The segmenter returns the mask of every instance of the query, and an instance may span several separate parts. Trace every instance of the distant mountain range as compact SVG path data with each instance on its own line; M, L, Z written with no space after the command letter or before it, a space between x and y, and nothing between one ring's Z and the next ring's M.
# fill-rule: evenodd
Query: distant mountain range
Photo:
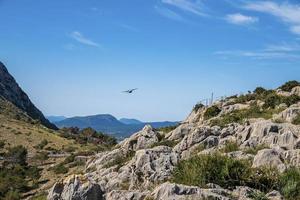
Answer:
M90 127L96 130L104 133L111 134L118 138L123 138L127 137L136 132L142 129L146 124L150 124L153 128L159 128L167 126L173 126L178 124L178 122L171 122L167 121L161 122L143 122L136 119L132 119L122 118L119 120L113 116L109 114L99 114L99 115L76 117L67 118L63 116L48 116L47 118L59 128L68 127L77 127L81 129L85 128Z

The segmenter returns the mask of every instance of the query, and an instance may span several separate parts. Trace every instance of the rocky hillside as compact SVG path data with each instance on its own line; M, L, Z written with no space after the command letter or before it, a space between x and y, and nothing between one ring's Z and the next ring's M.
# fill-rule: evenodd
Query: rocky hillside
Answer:
M154 130L151 126L147 126L141 131L120 143L111 151L103 152L89 158L85 167L85 173L68 176L55 184L49 192L48 200L86 199L127 200L152 200L213 199L222 200L237 199L241 200L256 199L281 199L296 200L300 198L300 85L296 80L287 83L275 90L269 90L259 87L253 92L245 95L233 96L217 102L207 108L201 104L196 105L190 115L176 129L163 132Z
M99 133L90 128L80 130L75 128L63 130L52 130L57 128L46 120L41 112L31 103L27 95L22 91L13 78L9 74L4 66L0 64L0 199L10 200L29 199L45 199L46 197L44 192L51 188L53 184L68 174L80 173L84 168L85 161L88 155L92 155L102 151L110 149L114 145L116 145L116 140L110 136Z
M32 103L27 95L19 86L15 80L9 73L7 69L4 65L4 64L0 62L0 98L5 101L7 101L11 103L23 111L31 118L39 121L45 126L52 129L57 129L55 125L51 124L44 116L41 111L37 109L33 103ZM0 112L2 111L1 109Z

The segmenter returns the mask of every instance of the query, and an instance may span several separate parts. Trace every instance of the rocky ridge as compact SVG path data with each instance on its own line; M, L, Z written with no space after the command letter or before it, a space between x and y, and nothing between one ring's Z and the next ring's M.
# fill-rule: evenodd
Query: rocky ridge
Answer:
M292 97L299 96L290 105L279 103L273 108L266 108L262 114L273 111L269 118L252 117L245 119L241 122L231 122L223 126L214 124L215 120L223 120L232 113L243 113L252 108L258 108L259 113L270 100L247 100L240 103L235 101L240 97L234 97L219 101L208 107L200 105L175 129L165 134L156 130L149 126L120 143L112 151L100 153L90 158L86 165L86 172L81 175L75 175L55 184L49 192L48 200L86 199L127 200L148 200L152 199L161 200L200 199L215 199L219 200L236 199L242 200L253 199L250 195L254 192L261 192L246 186L239 186L229 189L223 188L213 183L209 183L205 187L191 186L173 183L172 174L178 163L183 160L187 160L195 155L210 154L219 151L231 158L249 160L254 168L263 166L272 167L282 172L291 167L300 167L300 126L294 121L299 118L300 110L299 92L300 87L296 86L290 91L275 90L271 95L277 95L281 97ZM273 190L265 194L265 199L285 199L280 192ZM225 152L221 150L229 143L233 143L237 146L235 150ZM218 112L207 118L207 111L213 107L218 107ZM248 150L253 150L251 154Z
M39 121L45 126L48 128L53 129L57 129L57 127L49 122L44 116L41 111L37 108L35 106L31 101L27 95L19 86L15 80L9 73L7 69L4 65L4 64L0 62L0 98L1 102L6 102L6 101L12 104L18 108L31 118Z

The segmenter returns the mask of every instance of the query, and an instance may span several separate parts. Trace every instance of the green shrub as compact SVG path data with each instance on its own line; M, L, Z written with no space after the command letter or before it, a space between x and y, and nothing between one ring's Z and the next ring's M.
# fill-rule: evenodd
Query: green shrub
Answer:
M1 140L0 141L0 149L3 149L5 145L5 141Z
M238 146L237 142L230 141L228 142L227 142L223 148L222 147L221 152L227 153L237 151L239 150L239 146Z
M194 186L205 187L206 184L211 183L217 184L224 188L231 189L237 186L246 186L254 188L259 190L263 192L268 192L278 188L279 174L277 170L272 168L251 168L251 162L247 160L237 160L217 153L209 155L197 155L187 160L180 161L173 172L172 177L172 181L179 184L192 185Z
M281 97L282 99L282 103L285 103L288 107L299 102L300 100L300 96L296 95L293 94L293 95L285 97L286 96Z
M292 123L296 125L300 125L300 114L298 114L295 119L293 119Z
M204 107L206 107L201 103L199 103L195 105L193 109L193 111L197 112L198 110Z
M71 163L75 161L75 155L73 154L69 155L71 156L66 157L64 161L63 160L63 164L66 164Z
M278 111L274 109L262 110L256 105L251 105L249 109L237 110L234 111L221 116L220 118L214 119L210 122L212 126L216 125L222 127L224 127L229 124L234 123L243 123L246 119L255 118L259 118L270 119L274 113L277 113Z
M38 153L34 156L34 160L37 160L43 162L49 159L48 153L43 151L44 152L40 152Z
M257 87L254 91L255 94L260 95L264 94L267 90L265 88L261 87Z
M49 142L45 139L41 141L35 148L39 149L43 149L48 143Z
M67 168L61 163L55 166L50 168L50 171L51 169L54 173L59 174L64 174L68 173L68 168Z
M280 191L287 200L289 200L300 199L300 169L298 168L294 168L294 167L285 171L280 177Z
M277 169L272 167L259 167L261 168L256 168L252 169L249 178L248 176L247 186L257 189L264 192L268 192L272 190L276 190L278 187L279 177L279 173Z
M45 194L40 194L38 195L37 195L30 199L31 200L47 200L47 195Z
M268 109L266 108L270 108L274 109L277 105L281 104L282 100L280 96L276 94L269 94L264 101L265 102L264 107L264 108Z
M204 117L206 120L211 118L217 116L221 111L218 107L214 105L215 106L212 106L206 109L205 114L204 112Z
M156 130L163 132L164 133L168 133L172 131L178 127L178 125L173 125L175 126L168 126L159 128Z
M254 200L269 200L269 198L267 198L265 194L261 192L252 192L252 194L251 192L249 196L248 194L248 197Z
M257 146L252 148L248 148L244 150L244 153L256 155L258 152L259 151L263 149L270 148L268 146L264 144L259 144L261 145L257 145Z
M27 164L26 160L27 158L27 149L24 147L20 145L11 148L11 147L7 149L7 153L5 154L6 160L12 164L18 164L22 166L26 166Z
M19 191L15 190L9 190L11 191L7 192L4 198L4 200L20 200L21 198L21 193L20 195Z
M289 81L285 83L285 84L278 88L284 91L290 92L294 87L299 86L300 86L300 83L298 81L292 80L294 81Z
M247 180L248 174L250 174L251 164L247 161L243 160L235 160L226 156L221 155L216 153L211 155L198 155L186 160L181 161L176 167L173 173L172 180L173 182L181 184L198 186L203 187L208 183L214 183L226 188L232 188L238 185L245 185L245 181Z

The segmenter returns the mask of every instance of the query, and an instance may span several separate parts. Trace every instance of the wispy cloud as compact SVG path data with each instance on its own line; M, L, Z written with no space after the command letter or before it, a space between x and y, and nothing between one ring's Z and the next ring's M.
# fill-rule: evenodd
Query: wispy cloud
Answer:
M264 50L264 51L269 52L293 52L300 51L300 45L296 44L287 44L283 43L285 44L273 45L268 45Z
M162 7L155 6L155 10L161 15L165 17L173 20L178 21L184 22L185 20L182 16L175 12L169 9Z
M252 24L259 21L260 20L256 17L248 16L238 13L234 13L236 14L230 14L225 17L226 21L233 24L240 25L247 25Z
M70 35L70 37L77 41L78 42L82 44L90 46L99 47L100 45L92 40L86 37L81 33L78 31L73 31Z
M119 26L130 31L137 32L139 32L139 29L133 26L126 24L120 24Z
M296 44L293 45L289 44L279 44L275 45L267 45L265 48L257 50L234 50L218 51L213 54L228 58L229 57L246 57L254 59L300 59L300 46Z
M176 7L184 11L201 16L206 16L208 15L204 13L202 9L203 9L203 5L201 1L199 0L162 0L162 3L168 4Z
M293 4L286 2L280 4L275 2L267 1L254 1L256 2L245 3L247 4L243 7L249 10L265 13L272 15L278 18L289 25L290 27L290 31L295 34L299 34L300 36L300 4Z

